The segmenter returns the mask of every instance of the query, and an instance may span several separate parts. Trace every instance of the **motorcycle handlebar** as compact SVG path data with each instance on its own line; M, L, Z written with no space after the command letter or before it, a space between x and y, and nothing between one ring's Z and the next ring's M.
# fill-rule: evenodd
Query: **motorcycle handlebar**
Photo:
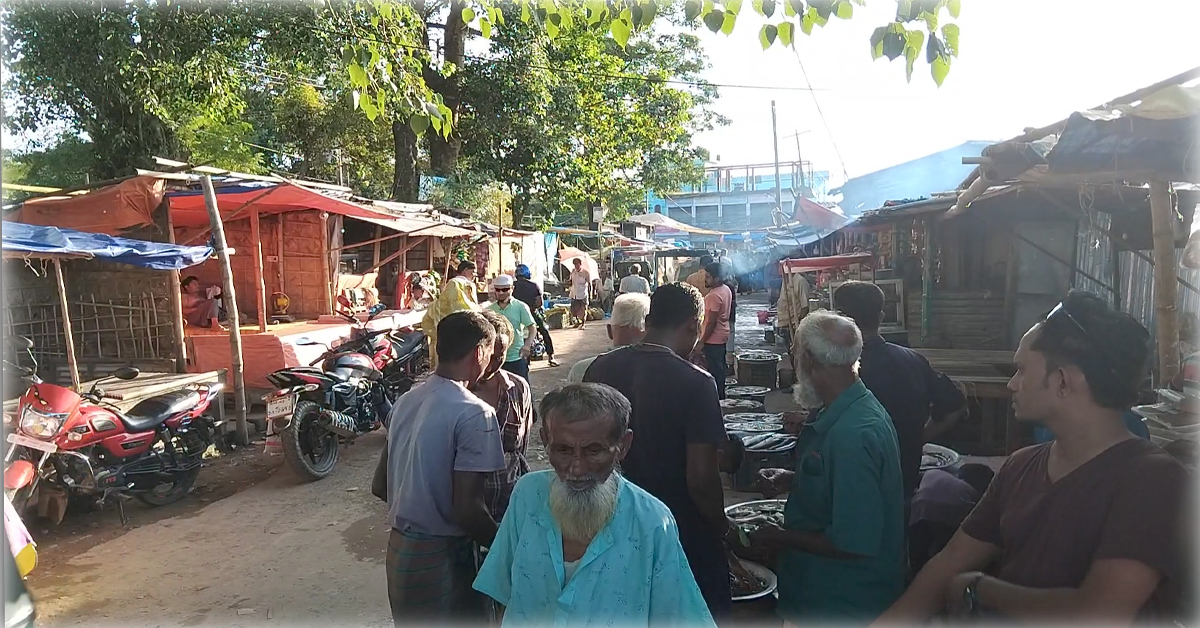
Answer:
M117 401L121 401L125 399L124 395L117 393L104 393L103 396L108 399L116 400Z

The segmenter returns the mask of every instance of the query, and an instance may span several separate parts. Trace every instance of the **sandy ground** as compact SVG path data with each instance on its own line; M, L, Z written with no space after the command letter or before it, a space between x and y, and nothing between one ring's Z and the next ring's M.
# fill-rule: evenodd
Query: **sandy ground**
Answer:
M39 626L108 625L133 626L218 626L289 625L390 626L384 569L387 528L384 504L370 495L369 484L375 461L384 440L382 433L368 435L344 450L336 472L321 482L302 484L278 456L266 456L257 446L208 462L193 496L169 507L153 509L134 501L125 506L130 525L122 528L115 505L98 512L71 512L59 527L37 519L28 522L39 546L40 563L27 581L36 601ZM573 361L604 351L609 343L603 322L593 322L584 330L553 331L560 366L552 369L543 361L534 363L530 377L537 396L563 383ZM529 455L534 468L546 467L544 451L536 438Z

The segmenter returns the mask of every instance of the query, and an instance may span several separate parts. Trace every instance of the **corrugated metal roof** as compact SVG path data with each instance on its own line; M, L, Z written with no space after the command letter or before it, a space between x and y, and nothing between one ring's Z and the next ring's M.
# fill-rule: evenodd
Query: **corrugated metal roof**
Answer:
M412 235L444 238L463 237L473 237L483 235L479 232L433 221L399 217L383 219L360 217L354 218L395 231Z

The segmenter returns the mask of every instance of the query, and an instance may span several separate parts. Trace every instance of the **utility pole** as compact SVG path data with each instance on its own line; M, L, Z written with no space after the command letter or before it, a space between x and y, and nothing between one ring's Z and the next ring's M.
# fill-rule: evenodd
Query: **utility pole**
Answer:
M805 186L805 175L803 161L801 153L799 137L800 133L797 129L794 135L795 139L797 151L797 159L799 170L800 182L800 194L802 197Z
M775 188L775 193L776 207L777 211L782 212L781 192L778 137L775 101L771 101L772 130L773 134L774 154Z

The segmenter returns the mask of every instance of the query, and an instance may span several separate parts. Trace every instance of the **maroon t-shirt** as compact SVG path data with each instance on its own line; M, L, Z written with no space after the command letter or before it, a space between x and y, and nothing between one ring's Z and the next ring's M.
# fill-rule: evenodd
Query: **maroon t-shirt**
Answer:
M1052 484L1046 469L1052 442L1025 448L1010 456L975 509L962 524L962 530L971 537L998 546L1002 552L995 576L1006 582L1032 588L1079 588L1094 561L1105 559L1135 560L1157 570L1163 579L1140 613L1145 618L1171 618L1177 615L1185 576L1183 567L1189 559L1185 518L1189 485L1188 471L1160 448L1142 439L1132 438L1116 444Z

